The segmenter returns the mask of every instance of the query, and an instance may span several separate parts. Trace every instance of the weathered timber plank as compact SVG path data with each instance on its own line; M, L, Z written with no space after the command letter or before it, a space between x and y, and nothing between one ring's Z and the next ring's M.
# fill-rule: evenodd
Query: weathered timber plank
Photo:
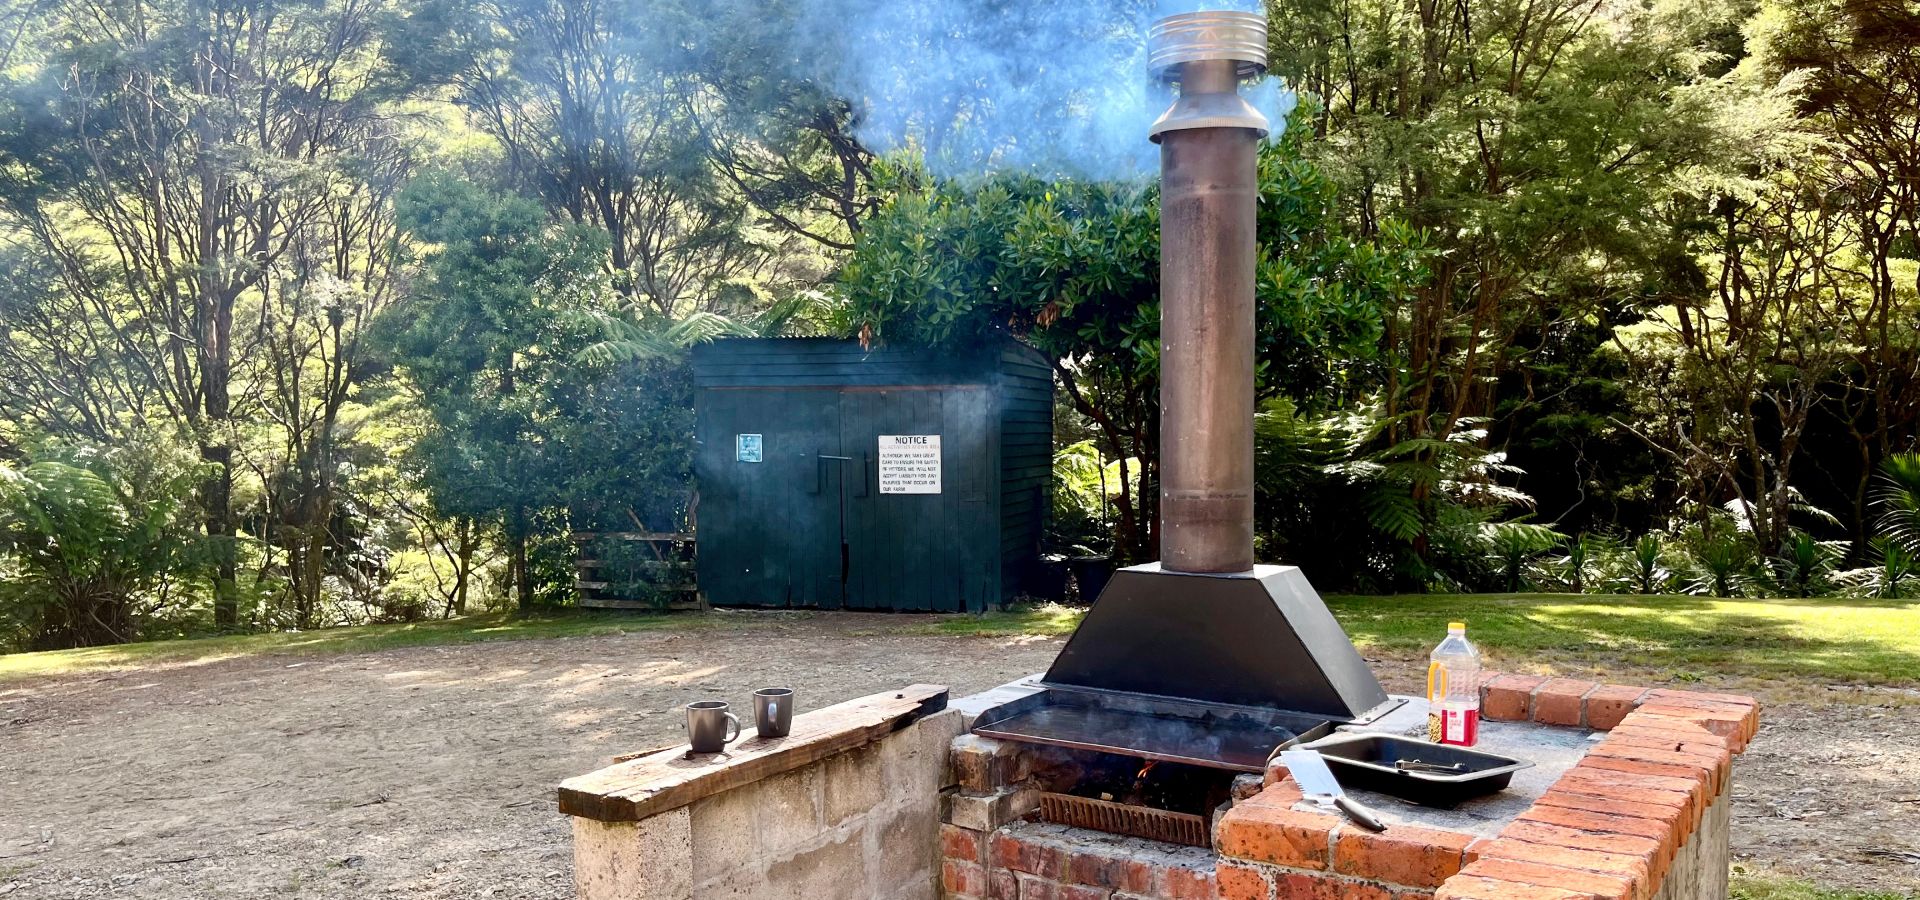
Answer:
M914 685L898 691L883 692L794 716L790 735L767 740L751 735L750 717L745 735L722 753L691 755L689 745L680 745L564 781L557 790L558 807L562 813L607 822L636 821L718 793L752 783L870 743L946 707L949 688L937 685Z

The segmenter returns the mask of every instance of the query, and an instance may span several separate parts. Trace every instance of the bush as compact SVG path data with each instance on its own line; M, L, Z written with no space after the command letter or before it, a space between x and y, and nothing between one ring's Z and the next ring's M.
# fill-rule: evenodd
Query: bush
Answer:
M194 597L182 582L200 569L206 555L196 529L193 490L206 474L205 465L152 441L134 441L115 448L49 445L34 452L24 464L0 466L0 545L8 576L0 586L0 619L13 645L30 649L57 649L123 642L138 638L146 622L177 615Z

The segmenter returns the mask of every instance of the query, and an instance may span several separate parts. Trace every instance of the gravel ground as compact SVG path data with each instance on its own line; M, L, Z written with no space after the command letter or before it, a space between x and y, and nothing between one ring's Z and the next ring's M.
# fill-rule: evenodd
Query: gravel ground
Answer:
M744 702L756 686L794 686L803 710L917 681L946 684L962 695L1044 669L1061 642L1036 638L960 638L903 634L923 619L907 616L740 614L739 623L691 631L405 649L347 656L275 656L9 684L0 690L0 896L20 898L420 897L571 898L568 826L552 807L553 785L600 766L612 755L677 741L680 704L701 696ZM1734 841L1742 865L1861 888L1920 890L1920 694L1819 687L1776 698L1775 685L1724 683L1702 689L1748 689L1769 699L1768 723L1740 771ZM1392 688L1409 690L1421 668L1411 659L1378 659L1374 663Z

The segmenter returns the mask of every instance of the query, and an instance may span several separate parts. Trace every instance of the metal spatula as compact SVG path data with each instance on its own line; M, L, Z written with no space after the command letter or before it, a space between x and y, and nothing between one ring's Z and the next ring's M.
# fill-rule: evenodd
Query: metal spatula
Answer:
M1347 796L1320 754L1311 750L1288 750L1280 753L1279 758L1288 769L1306 797L1323 805L1330 805L1341 811L1348 819L1365 828L1377 832L1386 831L1387 825L1373 811Z

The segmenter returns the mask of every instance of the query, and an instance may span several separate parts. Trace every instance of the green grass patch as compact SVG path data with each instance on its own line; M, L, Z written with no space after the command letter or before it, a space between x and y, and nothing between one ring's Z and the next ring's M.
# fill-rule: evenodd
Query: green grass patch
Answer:
M1736 874L1733 878L1730 895L1731 900L1910 900L1915 895L1904 893L1868 892L1822 888L1803 880Z
M1469 636L1498 662L1562 659L1586 663L1603 662L1666 670L1679 680L1710 674L1762 677L1812 676L1823 679L1893 684L1920 683L1920 602L1848 599L1766 600L1678 596L1521 594L1487 595L1336 596L1328 603L1355 642L1389 651L1422 651L1440 640L1450 619L1469 622Z
M1480 595L1333 596L1327 602L1354 641L1377 652L1421 654L1440 639L1449 620L1466 620L1473 638L1497 665L1549 663L1584 668L1615 666L1657 670L1676 682L1711 676L1802 677L1893 685L1920 684L1920 603L1861 600L1727 600L1692 596ZM164 641L44 653L0 655L0 681L157 664L190 664L265 653L349 653L425 645L582 636L668 629L749 627L760 619L753 615L642 614L575 609L528 616L486 615L439 622ZM1049 604L978 615L876 622L873 632L956 636L1063 636L1078 625L1084 610Z
M916 633L952 636L1063 636L1072 632L1084 616L1084 609L1049 603L975 615L954 616L914 629Z
M343 654L409 647L542 638L573 637L671 629L710 627L716 623L712 616L677 614L670 615L590 610L559 610L530 615L489 614L413 624L357 626L297 632L254 634L145 642L69 650L0 655L0 681L154 665L189 665L270 653Z

